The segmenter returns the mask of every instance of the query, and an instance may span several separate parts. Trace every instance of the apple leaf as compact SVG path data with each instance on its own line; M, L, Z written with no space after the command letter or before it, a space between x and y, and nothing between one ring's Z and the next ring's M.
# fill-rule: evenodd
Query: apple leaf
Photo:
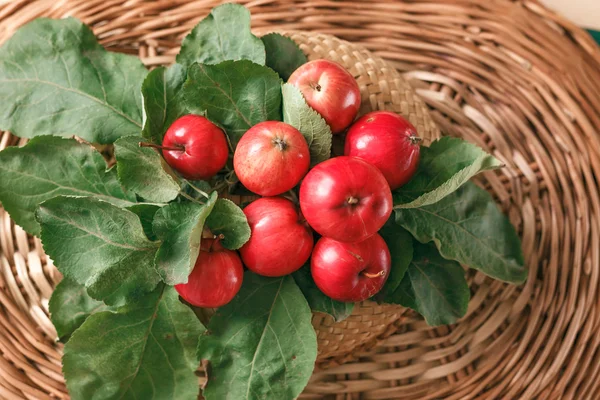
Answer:
M92 31L84 24L73 18L58 20L38 18L18 30L0 49L0 96L3 100L4 113L0 113L0 129L10 131L19 136L29 138L42 135L79 136L91 142L110 143L120 137L138 133L142 126L142 109L139 89L147 71L138 57L108 52L98 43Z
M471 178L480 172L499 168L503 166L501 162L480 148L462 139L450 137L444 137L432 143L430 147L421 147L420 162L417 172L409 182L394 193L394 200L395 208L414 208L429 205L437 202L456 190Z
M454 261L444 259L433 245L416 243L414 249L414 256L403 279L397 289L390 297L394 302L410 308L423 315L428 325L433 326L454 323L466 313L470 296L470 291L464 276L464 269Z
M341 302L332 299L319 290L312 277L310 269L310 265L306 265L292 274L293 277L296 283L301 290L313 311L327 314L332 316L337 323L344 320L351 315L354 308L354 303L350 302Z
M116 308L108 306L102 302L94 299L89 296L84 286L70 279L64 278L56 287L53 292L49 302L49 308L52 322L56 329L59 339L63 342L67 341L75 330L85 321L88 316L97 312L108 311L114 311Z
M230 200L226 199L218 199L212 211L206 220L206 224L213 234L218 235L224 235L220 242L226 249L236 250L243 246L249 240L251 232L247 219L242 209Z
M316 335L311 323L312 313L302 293L290 275L278 278L266 278L247 271L240 291L230 303L219 309L210 321L206 334L200 340L199 351L200 359L210 361L208 383L202 394L209 400L234 399L238 400L261 399L295 399L303 390L312 374L317 354L317 344Z
M169 67L159 67L151 71L147 76L142 85L143 108L144 112L144 123L142 132L142 136L148 140L156 144L161 144L165 133L169 126L178 118L189 113L185 105L181 90L187 77L187 72L186 68L179 64L174 64Z
M280 79L276 72L267 67L259 65L247 60L239 61L225 61L216 65L193 64L188 70L188 78L183 89L183 93L187 108L196 113L206 112L207 118L223 127L227 134L231 143L235 147L241 137L249 128L258 123L269 120L281 120L281 98Z
M213 209L217 200L217 193L213 192L205 204L187 202L181 203L172 203L162 208L156 212L153 223L153 231L162 242L156 256L155 261L157 270L164 282L170 285L186 283L200 252L200 244L205 221Z
M265 47L266 53L266 65L276 71L284 81L287 81L291 74L299 67L308 61L306 56L299 47L292 39L277 33L271 33L261 37L261 39Z
M160 279L154 268L153 260L159 244L148 240L145 235L138 216L132 212L94 198L60 196L46 201L40 205L36 213L36 218L41 226L41 239L45 251L63 275L85 286L90 296L97 300L101 300L110 305L121 305L140 295L155 288Z
M160 284L155 290L133 303L120 308L115 312L101 312L91 315L72 336L64 347L63 371L72 400L103 399L163 399L196 400L199 393L198 378L194 375L199 363L196 353L198 338L205 329L190 308L180 302L174 288Z
M214 190L212 185L209 182L201 180L187 180L182 180L181 192L187 194L187 199L192 198L201 202L205 202L206 198L205 194L210 193ZM223 182L223 175L218 174L214 179L215 184Z
M39 225L35 220L34 213L39 204L56 196L62 195L83 196L92 196L119 206L133 205L136 199L134 194L124 192L117 179L116 170L106 171L106 163L100 153L90 146L78 142L72 139L65 139L53 136L41 136L32 139L23 147L8 147L0 153L0 201L13 220L30 234L38 235L40 231Z
M165 203L175 199L179 194L180 186L172 176L164 170L162 163L162 158L155 149L144 147L140 147L139 143L144 141L143 137L135 136L129 136L118 139L114 144L115 148L116 165L119 180L127 190L136 193L144 199L152 202Z
M210 14L199 23L183 41L180 52L177 58L177 62L185 66L189 66L194 63L215 64L228 60L240 60L245 59L261 65L265 65L265 49L262 41L251 33L250 26L250 12L243 6L235 4L225 4L213 8Z
M197 189L199 189L207 193L211 192L213 189L211 185L208 181L200 180L184 180L183 185L183 189L186 190L189 194L193 194L199 196L201 198L205 198L205 196L199 193Z
M306 102L301 92L293 85L286 83L282 85L283 109L283 120L300 131L305 138L309 147L311 163L313 166L330 158L332 142L332 134L329 126L317 111L311 108Z
M144 232L147 238L153 241L158 239L156 235L154 234L152 226L155 214L162 207L152 204L148 204L140 203L132 206L127 207L127 210L131 211L136 214L139 218Z
M434 242L443 257L479 270L489 276L506 282L523 283L527 276L520 240L514 228L508 219L497 207L489 193L472 183L468 182L456 191L435 204L416 208L396 210L396 222L405 228L421 243Z
M391 257L391 267L390 274L377 298L383 299L383 302L388 302L387 297L396 291L406 272L413 257L413 239L410 233L393 222L393 216L379 232L379 233L385 241L389 249Z

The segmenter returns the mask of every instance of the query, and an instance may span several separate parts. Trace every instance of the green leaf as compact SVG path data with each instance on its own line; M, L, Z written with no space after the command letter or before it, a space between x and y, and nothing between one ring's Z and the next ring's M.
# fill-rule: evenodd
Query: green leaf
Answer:
M65 278L56 286L49 302L49 310L51 315L51 319L56 329L58 336L61 341L66 342L75 330L91 315L97 312L108 311L115 311L113 307L108 306L102 302L93 299L88 295L84 286L72 280Z
M213 189L211 185L208 181L200 180L183 180L183 189L189 192L188 194L193 194L202 196L199 198L205 198L205 196L199 193L198 189L207 193L211 192Z
M406 272L413 257L413 239L410 233L393 222L393 216L379 232L382 237L388 246L391 256L392 261L390 274L382 290L378 296L385 302L389 302L388 297L396 291Z
M136 214L139 218L144 232L147 238L153 241L158 239L154 233L152 225L156 213L161 207L157 205L149 204L144 204L140 203L126 208Z
M430 244L425 245L416 243L414 249L414 257L402 281L393 296L394 302L410 308L423 315L429 325L434 326L454 323L466 313L470 296L470 292L462 268L458 263L442 258L435 247Z
M306 56L299 47L292 39L277 33L271 33L260 38L264 44L266 52L266 65L276 71L284 81L287 81L291 74L299 67L308 61Z
M187 282L188 276L193 269L200 250L200 243L205 221L211 212L217 200L217 193L213 192L205 204L187 202L179 203L172 203L160 209L155 215L153 223L153 231L162 242L155 258L157 270L164 282L171 285Z
M155 149L144 147L140 147L139 143L144 141L143 137L135 136L129 136L118 139L115 143L115 152L117 171L119 180L127 190L136 193L144 199L152 202L165 203L175 199L179 195L180 187L173 177L164 170L162 163L162 158Z
M499 168L503 166L501 162L478 147L459 138L444 137L432 143L430 147L421 146L420 163L417 172L408 183L396 191L394 198L395 208L414 208L429 205L437 202L456 190L471 178L480 172Z
M309 147L310 155L311 165L315 165L330 158L332 142L332 135L330 127L321 116L307 104L301 92L293 85L287 83L282 85L283 109L283 120L300 131L305 138Z
M209 323L207 334L200 339L199 351L200 359L210 361L208 384L204 390L203 394L207 400L234 399L238 400L257 399L295 399L302 391L308 382L313 370L317 353L316 335L311 323L312 313L302 293L290 275L278 278L262 277L247 271L244 276L244 282L238 295L227 305L219 309Z
M261 65L265 65L265 49L261 40L252 34L250 28L250 13L245 7L235 4L225 4L212 9L210 14L199 23L183 41L180 52L177 58L177 62L185 66L189 66L194 63L215 64L228 60L249 60Z
M58 20L39 18L19 29L0 49L0 96L3 100L4 113L0 113L0 128L28 138L42 135L79 136L91 142L111 143L119 137L140 133L142 116L141 98L139 89L147 71L138 57L108 52L98 43L92 31L84 24L73 18Z
M60 196L44 202L39 207L36 213L36 217L41 226L41 238L44 249L63 275L85 286L90 296L111 305L121 305L143 293L153 290L160 279L154 268L153 259L159 245L146 239L139 217L132 212L93 198Z
M249 240L251 232L247 219L242 209L230 200L226 199L218 199L213 209L206 222L207 225L213 234L218 235L223 235L221 243L226 249L236 250L243 246Z
M342 321L352 314L354 303L350 302L340 302L332 299L319 290L312 277L310 269L310 265L306 265L292 274L293 278L305 297L311 307L312 311L324 313L332 316L336 322Z
M240 61L225 61L217 65L193 64L188 71L188 78L183 89L187 107L196 113L201 113L205 111L208 119L221 125L225 130L234 147L241 137L249 128L258 123L269 120L281 120L281 98L280 79L276 72L267 67L259 65L247 60Z
M186 68L179 64L174 64L168 68L162 67L156 68L148 74L142 85L142 93L144 109L144 124L142 136L156 144L161 144L166 131L173 122L180 117L189 113L185 105L181 90L187 77L187 72Z
M92 196L119 206L127 206L135 203L135 196L131 193L125 193L117 180L116 171L112 170L106 171L106 164L101 154L91 147L73 140L50 136L41 136L31 140L23 147L9 147L0 153L0 200L14 221L29 233L35 235L39 235L40 229L34 217L35 210L40 203L59 195Z
M479 270L487 275L506 282L523 283L527 276L519 237L507 217L500 212L489 193L478 187L473 182L469 182L439 202L428 206L411 209L396 209L396 222L409 231L420 243L434 242L444 258L454 260Z
M206 198L205 194L213 192L213 188L209 182L201 180L191 181L193 180L185 180L185 178L182 182L182 192L187 194L190 197L203 202ZM219 182L220 176L214 177L214 181Z
M116 313L102 312L91 315L74 334L64 348L63 371L72 400L105 399L163 399L196 400L199 393L198 378L194 375L199 363L196 353L198 339L204 329L191 309L180 302L175 288L161 285L135 303L121 308Z

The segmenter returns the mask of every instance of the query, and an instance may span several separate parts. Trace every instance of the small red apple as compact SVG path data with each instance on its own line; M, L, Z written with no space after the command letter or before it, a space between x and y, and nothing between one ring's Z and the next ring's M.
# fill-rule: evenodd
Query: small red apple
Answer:
M353 76L343 67L335 62L321 59L312 61L302 65L292 73L288 82L299 89L302 93L308 105L320 114L325 120L334 134L343 131L354 119L360 107L361 99L359 86Z
M262 196L274 196L285 192L295 187L308 171L310 160L309 148L305 139L299 131L292 126L283 122L275 121L267 121L258 124L249 129L242 137L237 146L234 156L234 170L241 183L249 190Z
M396 113L385 111L376 111L367 114L358 119L349 129L346 137L344 154L361 158L376 166L383 174L393 190L407 183L417 171L420 155L419 139L415 128L411 123Z
M335 300L346 302L358 302L368 299L380 291L387 279L391 268L391 256L386 243L378 233L363 241L352 243L335 241L335 240L323 237L317 243L313 251L311 262L311 270L313 278L316 284L323 293Z
M321 235L337 240L347 242L354 242L363 240L376 233L385 223L391 214L393 205L390 188L381 172L375 167L360 158L341 156L324 161L313 168L305 177L300 188L300 204L302 212L310 226Z
M243 267L239 255L234 251L226 249L216 239L201 239L201 249L193 270L189 276L187 283L174 286L181 297L191 304L198 307L213 308L222 306L230 302L240 290L243 278Z
M190 114L179 118L169 127L163 139L162 146L154 146L162 149L163 156L168 164L185 178L192 180L202 180L211 178L225 166L228 158L228 143L223 131L205 117Z
M295 205L287 199L275 197L257 199L246 207L244 211L251 229L251 236L248 242L239 250L244 264L252 271L260 275L272 277L283 276L294 272L304 265L309 258L314 244L312 232L300 215Z

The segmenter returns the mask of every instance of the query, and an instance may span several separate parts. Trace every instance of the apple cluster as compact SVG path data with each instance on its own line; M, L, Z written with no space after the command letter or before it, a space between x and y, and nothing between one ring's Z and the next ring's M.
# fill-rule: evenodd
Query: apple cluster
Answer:
M406 183L415 173L419 160L419 138L414 127L405 119L393 112L377 111L366 114L352 124L359 110L361 101L359 86L353 76L339 64L325 60L316 60L300 66L290 77L288 83L299 89L309 106L319 113L330 127L333 134L345 134L344 155L333 157L311 168L309 147L303 135L294 127L281 121L266 121L253 126L244 134L235 148L233 163L235 174L244 187L261 197L243 209L252 232L250 238L239 250L239 254L220 245L217 239L203 240L199 257L187 283L175 286L181 296L191 304L202 307L219 307L229 302L241 288L244 265L256 274L273 277L291 274L310 261L312 277L320 290L335 301L356 302L370 298L381 290L390 272L391 260L389 249L378 232L390 217L393 208L392 191ZM162 152L166 162L186 179L197 180L210 179L225 166L229 155L227 138L221 129L202 116L186 115L175 121L166 132L162 145ZM294 191L299 184L299 201Z

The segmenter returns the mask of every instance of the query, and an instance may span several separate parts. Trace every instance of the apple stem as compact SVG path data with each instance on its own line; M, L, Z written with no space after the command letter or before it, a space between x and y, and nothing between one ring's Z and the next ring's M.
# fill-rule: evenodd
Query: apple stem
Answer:
M347 199L347 203L351 205L357 204L359 201L359 199L353 196L351 196Z
M362 272L363 275L368 278L377 278L385 275L385 271L383 270L379 271L381 272L375 273Z
M409 140L411 143L411 144L415 145L419 144L422 140L422 138L418 136L412 135L410 137L409 135Z
M146 147L169 151L185 151L185 149L183 146L179 147L170 147L162 146L151 143L143 142L139 142L139 147Z
M216 235L215 235L214 239L210 246L208 250L210 253L213 249L213 246L217 243L224 239L225 238L224 234L220 233L222 234Z

